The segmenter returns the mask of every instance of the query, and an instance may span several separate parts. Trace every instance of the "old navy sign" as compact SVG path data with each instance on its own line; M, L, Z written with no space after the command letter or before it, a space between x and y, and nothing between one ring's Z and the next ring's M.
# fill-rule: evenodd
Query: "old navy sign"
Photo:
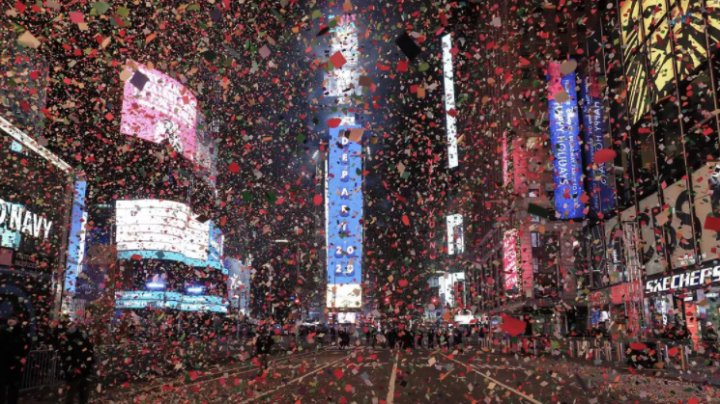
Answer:
M554 156L554 181L555 185L554 198L556 214L559 219L576 219L583 218L585 206L581 199L584 188L582 178L581 148L578 137L579 133L579 124L575 72L562 75L559 62L550 62L548 66L548 96L550 137L552 152Z
M590 213L595 216L599 213L606 213L614 208L615 202L613 189L610 185L608 171L609 163L594 164L594 156L597 151L605 148L604 134L605 130L604 111L600 87L595 77L587 77L582 81L581 92L583 98L584 156L585 163L588 168L588 182L590 194Z
M645 284L645 291L646 295L651 295L666 292L687 289L693 289L701 287L709 283L711 284L720 283L720 265L717 265L695 270L687 271L682 273L666 276L656 279L647 280Z
M328 307L337 308L360 308L361 304L362 257L363 231L362 147L360 143L350 140L350 125L330 129L330 141L326 189L326 215L327 259Z

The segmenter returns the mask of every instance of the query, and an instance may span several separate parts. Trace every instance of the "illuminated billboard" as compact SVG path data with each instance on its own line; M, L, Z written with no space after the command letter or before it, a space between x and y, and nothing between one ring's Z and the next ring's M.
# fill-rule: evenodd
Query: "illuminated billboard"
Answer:
M87 182L83 180L78 180L75 184L73 205L72 207L70 233L68 239L68 253L67 257L64 283L64 287L66 296L70 296L76 292L76 282L78 275L81 271L85 253L85 249L86 227L88 215L86 210L85 201L87 186Z
M360 143L350 140L351 127L330 128L330 140L328 164L326 171L326 220L327 288L326 304L328 308L343 309L357 309L361 308L362 294L361 282L362 278L363 229L362 223L363 215L363 197L362 148Z
M581 199L584 190L582 178L583 172L579 136L579 124L575 75L574 68L567 69L568 61L562 65L558 62L550 61L548 65L548 93L549 121L551 148L553 155L555 191L554 196L556 215L559 219L576 219L583 218L585 206ZM562 70L572 70L563 73Z
M163 73L135 62L129 61L125 71L127 75L124 85L120 130L122 134L135 137L158 144L168 142L178 152L191 161L195 160L196 145L197 101L193 93L179 82Z
M517 254L518 234L518 229L511 229L506 231L505 232L503 238L503 261L504 283L504 289L506 292L517 291L518 287L518 258Z
M1 315L24 313L29 322L29 332L34 333L37 327L47 326L46 322L35 320L46 318L56 313L60 306L63 284L60 275L64 272L66 247L72 199L72 187L73 173L71 167L39 144L32 138L5 119L0 116L0 307Z
M448 160L449 168L458 167L457 127L456 120L456 112L454 86L453 58L452 51L452 39L451 34L446 34L442 39L442 55L444 86L444 101L446 116L446 134L448 154Z
M462 254L464 251L463 217L461 214L460 214L454 214L446 216L447 234L447 247L449 255Z
M185 294L177 292L163 291L117 291L115 297L115 305L116 309L138 309L153 308L160 309L162 308L182 311L209 312L228 313L228 308L227 301L219 296Z
M201 267L209 266L219 269L224 269L221 261L223 241L222 233L211 221L201 222L195 219L195 215L187 205L178 202L150 199L142 200L117 200L116 205L116 240L119 259L130 259L134 257L182 262L190 266Z
M336 25L328 31L331 35L330 44L331 63L334 67L326 74L326 83L327 93L329 97L339 97L338 103L344 105L350 104L350 97L354 95L360 95L363 87L359 85L360 72L360 68L358 60L359 52L357 29L355 22L355 16L351 14L344 14L346 15L335 17L331 16L330 19L335 21ZM334 62L334 57L340 60Z
M613 209L615 205L615 199L610 176L612 162L595 163L595 153L605 148L605 122L604 107L600 87L596 77L585 77L581 84L581 93L583 101L583 127L584 157L587 168L590 197L590 213L595 216L606 213Z

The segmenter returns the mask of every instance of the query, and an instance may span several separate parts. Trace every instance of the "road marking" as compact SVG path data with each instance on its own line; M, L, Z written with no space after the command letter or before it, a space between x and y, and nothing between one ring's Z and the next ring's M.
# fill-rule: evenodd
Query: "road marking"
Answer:
M386 404L393 404L395 388L396 377L400 351L398 350L395 356L395 360L392 368L391 375L388 388L388 392L386 398Z
M247 403L252 402L259 399L263 397L274 393L282 389L295 382L302 381L305 377L310 376L321 371L326 368L334 365L350 357L352 353L352 350L349 354L337 360L328 363L310 372L286 382L282 385L272 390L261 393L251 398L244 401L240 401L240 403Z
M534 404L542 404L541 402L503 383L496 379L481 372L473 365L463 363L442 353L438 353L447 359L452 361L460 365L469 367L476 373L496 384L512 392L521 397Z
M213 372L209 372L202 375L199 380L188 382L184 382L184 378L187 371L180 373L167 382L163 382L151 385L132 392L133 396L144 394L148 394L153 395L159 392L165 394L161 389L165 386L170 386L174 389L182 389L190 387L194 385L212 382L226 377L239 375L245 373L258 370L258 366L250 363L231 368L225 369ZM314 356L315 352L304 352L271 359L268 364L268 366L277 364L284 361L309 358Z

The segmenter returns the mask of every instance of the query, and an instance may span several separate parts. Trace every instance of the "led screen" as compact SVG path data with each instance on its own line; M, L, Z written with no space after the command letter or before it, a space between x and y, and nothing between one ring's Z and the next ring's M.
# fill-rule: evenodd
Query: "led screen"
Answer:
M346 61L340 68L334 67L327 73L326 82L327 94L331 97L338 97L338 103L344 105L350 104L352 95L360 95L362 88L359 84L360 72L360 68L358 60L359 52L357 29L355 22L355 16L351 14L347 14L340 17L331 17L331 20L335 18L336 24L330 31L331 36L330 45L330 55L335 55L339 52Z
M116 294L115 308L120 309L129 309L164 308L185 311L197 311L227 313L228 309L226 301L221 296L199 295L189 295L176 292L154 291L118 291Z
M360 308L362 295L361 285L362 277L363 228L362 149L361 144L350 140L351 127L330 128L330 146L326 182L326 205L327 279L327 308Z
M464 251L463 219L462 214L455 214L451 215L448 215L446 219L447 229L447 246L449 255L462 254Z
M87 217L88 217L85 207L85 199L87 187L87 181L80 180L75 183L73 207L72 207L70 233L68 237L68 251L64 283L65 293L69 295L75 293L77 277L81 270L85 252L85 241Z
M587 178L590 192L590 211L593 216L606 213L613 209L615 205L614 194L609 175L613 162L594 163L594 158L597 151L605 148L605 122L604 109L600 87L595 77L587 77L582 81L581 90L583 101L584 156L588 174Z
M116 201L116 239L119 259L128 259L136 257L176 261L197 267L211 266L219 269L223 268L221 260L223 240L220 232L211 221L199 222L188 206L179 202L150 199L144 200Z
M197 103L195 96L180 83L165 74L134 62L130 61L126 70L131 76L125 81L123 97L120 132L125 135L134 136L155 143L169 142L172 147L191 161L195 159L196 145Z
M505 231L503 239L503 261L504 283L504 290L507 292L512 291L516 291L518 287L518 259L517 254L518 232L517 228Z
M457 129L456 123L454 83L453 61L452 48L452 38L450 33L442 37L442 55L444 86L444 100L446 115L446 135L447 143L449 168L453 168L458 166Z
M556 214L559 219L578 219L584 216L584 204L581 200L583 191L581 153L579 138L579 126L576 85L574 71L562 74L560 62L549 62L548 67L548 88L549 120L551 147L554 157L554 179L555 185L554 198Z

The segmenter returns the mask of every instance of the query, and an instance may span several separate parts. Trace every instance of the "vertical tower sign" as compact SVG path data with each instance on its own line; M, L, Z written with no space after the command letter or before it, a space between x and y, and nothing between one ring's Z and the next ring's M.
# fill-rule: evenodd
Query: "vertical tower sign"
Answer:
M448 167L453 168L458 166L457 131L456 120L455 100L454 85L453 58L452 51L452 39L451 34L446 34L442 39L442 56L444 84L444 101L446 113L446 135L448 154Z
M555 189L554 194L555 208L559 219L578 219L584 217L585 204L582 200L582 195L584 190L582 178L583 172L579 139L579 125L576 83L576 75L573 68L566 68L573 71L564 71L566 64L552 61L548 65L548 91L549 123L551 147L554 158L554 175Z
M362 148L360 141L351 135L352 127L344 126L330 129L330 143L328 165L326 172L326 234L327 268L327 284L326 307L332 309L361 309L362 297L362 255L363 229Z

